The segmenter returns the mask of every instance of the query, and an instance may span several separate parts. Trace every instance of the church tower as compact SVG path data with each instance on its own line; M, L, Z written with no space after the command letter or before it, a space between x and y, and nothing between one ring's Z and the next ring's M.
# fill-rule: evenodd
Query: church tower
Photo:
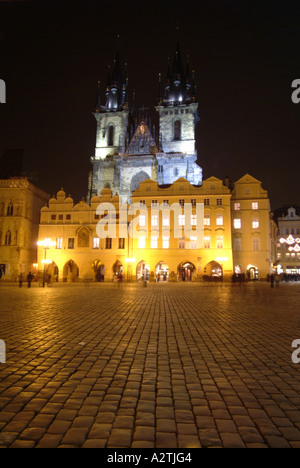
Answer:
M119 54L117 50L114 61L112 73L108 72L107 82L105 92L105 105L101 105L101 93L100 84L98 81L97 99L94 113L97 123L95 155L90 159L93 167L90 183L90 196L100 193L103 188L108 187L114 190L115 180L113 156L125 152L126 138L126 134L128 122L128 87L127 68L126 63L122 70Z
M189 58L184 69L180 49L177 43L177 48L175 53L172 70L168 62L166 81L164 95L162 95L161 82L161 75L159 75L159 92L158 105L155 107L159 115L160 152L156 154L158 162L158 184L169 184L181 177L185 178L195 185L201 185L202 181L202 169L196 164L197 156L195 145L195 128L199 119L197 110L198 106L194 76L194 71L190 75Z

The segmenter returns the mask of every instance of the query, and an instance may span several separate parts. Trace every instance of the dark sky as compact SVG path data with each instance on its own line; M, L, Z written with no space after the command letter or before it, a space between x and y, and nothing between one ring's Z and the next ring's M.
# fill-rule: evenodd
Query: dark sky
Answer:
M112 64L117 45L116 35L120 35L119 47L122 60L128 61L129 93L135 88L137 106L155 107L158 90L157 76L160 71L165 76L168 56L173 57L178 38L183 58L189 53L191 66L195 69L200 120L196 130L198 158L205 179L212 175L223 179L227 174L234 182L247 172L263 182L263 187L269 191L273 210L284 204L300 204L299 178L300 134L300 105L293 104L291 82L300 76L300 14L299 1L212 1L122 1L40 1L4 2L0 0L0 78L7 82L7 104L0 104L0 155L10 148L25 148L26 170L38 173L37 185L52 195L62 186L78 201L87 194L88 175L90 168L90 156L94 154L96 122L92 114L96 97L97 80L106 85L107 66Z

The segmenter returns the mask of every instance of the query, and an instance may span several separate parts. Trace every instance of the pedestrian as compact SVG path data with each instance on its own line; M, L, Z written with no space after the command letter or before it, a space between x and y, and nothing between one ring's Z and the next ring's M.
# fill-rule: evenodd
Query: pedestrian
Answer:
M22 284L24 280L23 274L21 272L20 275L18 277L19 284L19 288L23 287L22 286Z
M274 276L273 272L270 276L271 289L272 288L274 287L274 281L275 279Z
M29 272L29 274L27 276L28 288L32 287L31 286L31 282L32 282L34 277L33 276L31 272Z

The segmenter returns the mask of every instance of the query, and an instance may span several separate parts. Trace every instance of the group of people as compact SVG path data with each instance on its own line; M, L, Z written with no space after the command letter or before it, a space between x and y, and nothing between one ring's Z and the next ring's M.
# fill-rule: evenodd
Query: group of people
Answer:
M28 286L29 289L31 286L31 284L34 278L34 275L30 272L29 272L26 278ZM22 273L20 273L19 277L18 275L19 287L21 288L25 279L25 275Z

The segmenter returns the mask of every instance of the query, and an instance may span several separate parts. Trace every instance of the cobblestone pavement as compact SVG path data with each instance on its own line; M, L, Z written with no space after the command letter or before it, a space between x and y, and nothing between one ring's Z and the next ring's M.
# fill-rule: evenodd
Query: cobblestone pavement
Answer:
M7 343L7 363L0 365L0 447L50 448L61 447L142 448L249 447L300 447L300 366L291 361L293 339L300 339L300 284L284 284L272 290L268 284L229 285L181 284L151 284L146 288L139 284L125 284L118 288L111 284L79 285L57 285L52 288L40 288L35 285L30 289L1 283L0 338Z

